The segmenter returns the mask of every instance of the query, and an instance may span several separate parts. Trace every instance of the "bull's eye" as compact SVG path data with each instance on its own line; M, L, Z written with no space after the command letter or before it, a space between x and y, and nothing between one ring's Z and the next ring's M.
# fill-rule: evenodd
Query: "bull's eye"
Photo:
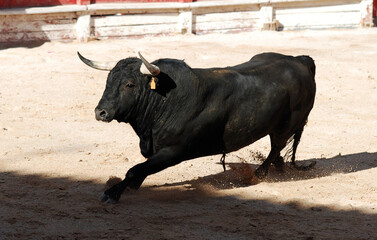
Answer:
M127 88L131 88L135 87L135 84L131 82L127 82L129 83L126 83L125 87Z

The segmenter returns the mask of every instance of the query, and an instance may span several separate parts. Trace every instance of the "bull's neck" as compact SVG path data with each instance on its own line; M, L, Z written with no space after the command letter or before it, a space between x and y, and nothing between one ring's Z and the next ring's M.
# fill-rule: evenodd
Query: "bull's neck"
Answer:
M161 111L163 111L163 97L148 89L139 97L138 102L135 107L133 116L129 121L131 125L137 134L138 136L142 136L149 135L155 124L157 122L160 115Z

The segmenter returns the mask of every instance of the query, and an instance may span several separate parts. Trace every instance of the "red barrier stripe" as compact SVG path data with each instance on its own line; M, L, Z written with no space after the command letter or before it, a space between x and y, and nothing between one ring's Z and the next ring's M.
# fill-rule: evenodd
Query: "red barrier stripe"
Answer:
M193 0L1 0L0 3L0 8L6 8L29 7L35 7L50 6L65 5L74 4L83 5L99 3L114 3L137 2L193 2Z

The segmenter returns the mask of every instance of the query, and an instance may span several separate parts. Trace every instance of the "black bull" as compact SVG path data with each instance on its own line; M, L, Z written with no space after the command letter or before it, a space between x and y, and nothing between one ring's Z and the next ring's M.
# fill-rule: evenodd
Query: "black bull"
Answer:
M89 60L79 55L82 61L92 67L103 70L111 70L107 79L106 89L95 111L97 120L109 122L114 119L120 122L130 123L140 140L141 153L147 160L129 169L124 180L103 193L99 200L109 202L117 202L125 188L138 189L146 177L186 160L209 155L230 153L246 146L269 134L271 142L271 150L267 158L255 172L260 179L266 176L271 163L282 166L283 162L280 152L286 145L289 139L293 138L292 155L292 162L295 166L295 154L303 129L314 103L316 87L314 78L315 74L315 63L309 56L292 57L275 53L264 53L255 56L248 62L231 67L221 68L199 69L191 68L183 61L171 59L161 59L150 64L140 54L140 58L128 58L120 61L113 67ZM143 63L150 71L144 74L140 69ZM150 89L153 83L157 84L156 89Z

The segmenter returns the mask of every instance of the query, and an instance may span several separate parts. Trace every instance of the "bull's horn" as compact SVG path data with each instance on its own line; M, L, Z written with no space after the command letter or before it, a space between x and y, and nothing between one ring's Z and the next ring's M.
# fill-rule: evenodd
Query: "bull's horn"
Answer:
M93 61L88 59L84 57L78 52L77 53L78 55L82 62L83 62L90 67L94 68L95 69L106 71L109 71L113 69L117 63L118 62L105 62Z
M144 71L144 69L142 68L139 70L144 74L152 74L152 76L157 76L160 72L160 71L159 67L150 63L142 56L140 52L138 52L139 56L143 63L146 68L147 68L148 72Z

